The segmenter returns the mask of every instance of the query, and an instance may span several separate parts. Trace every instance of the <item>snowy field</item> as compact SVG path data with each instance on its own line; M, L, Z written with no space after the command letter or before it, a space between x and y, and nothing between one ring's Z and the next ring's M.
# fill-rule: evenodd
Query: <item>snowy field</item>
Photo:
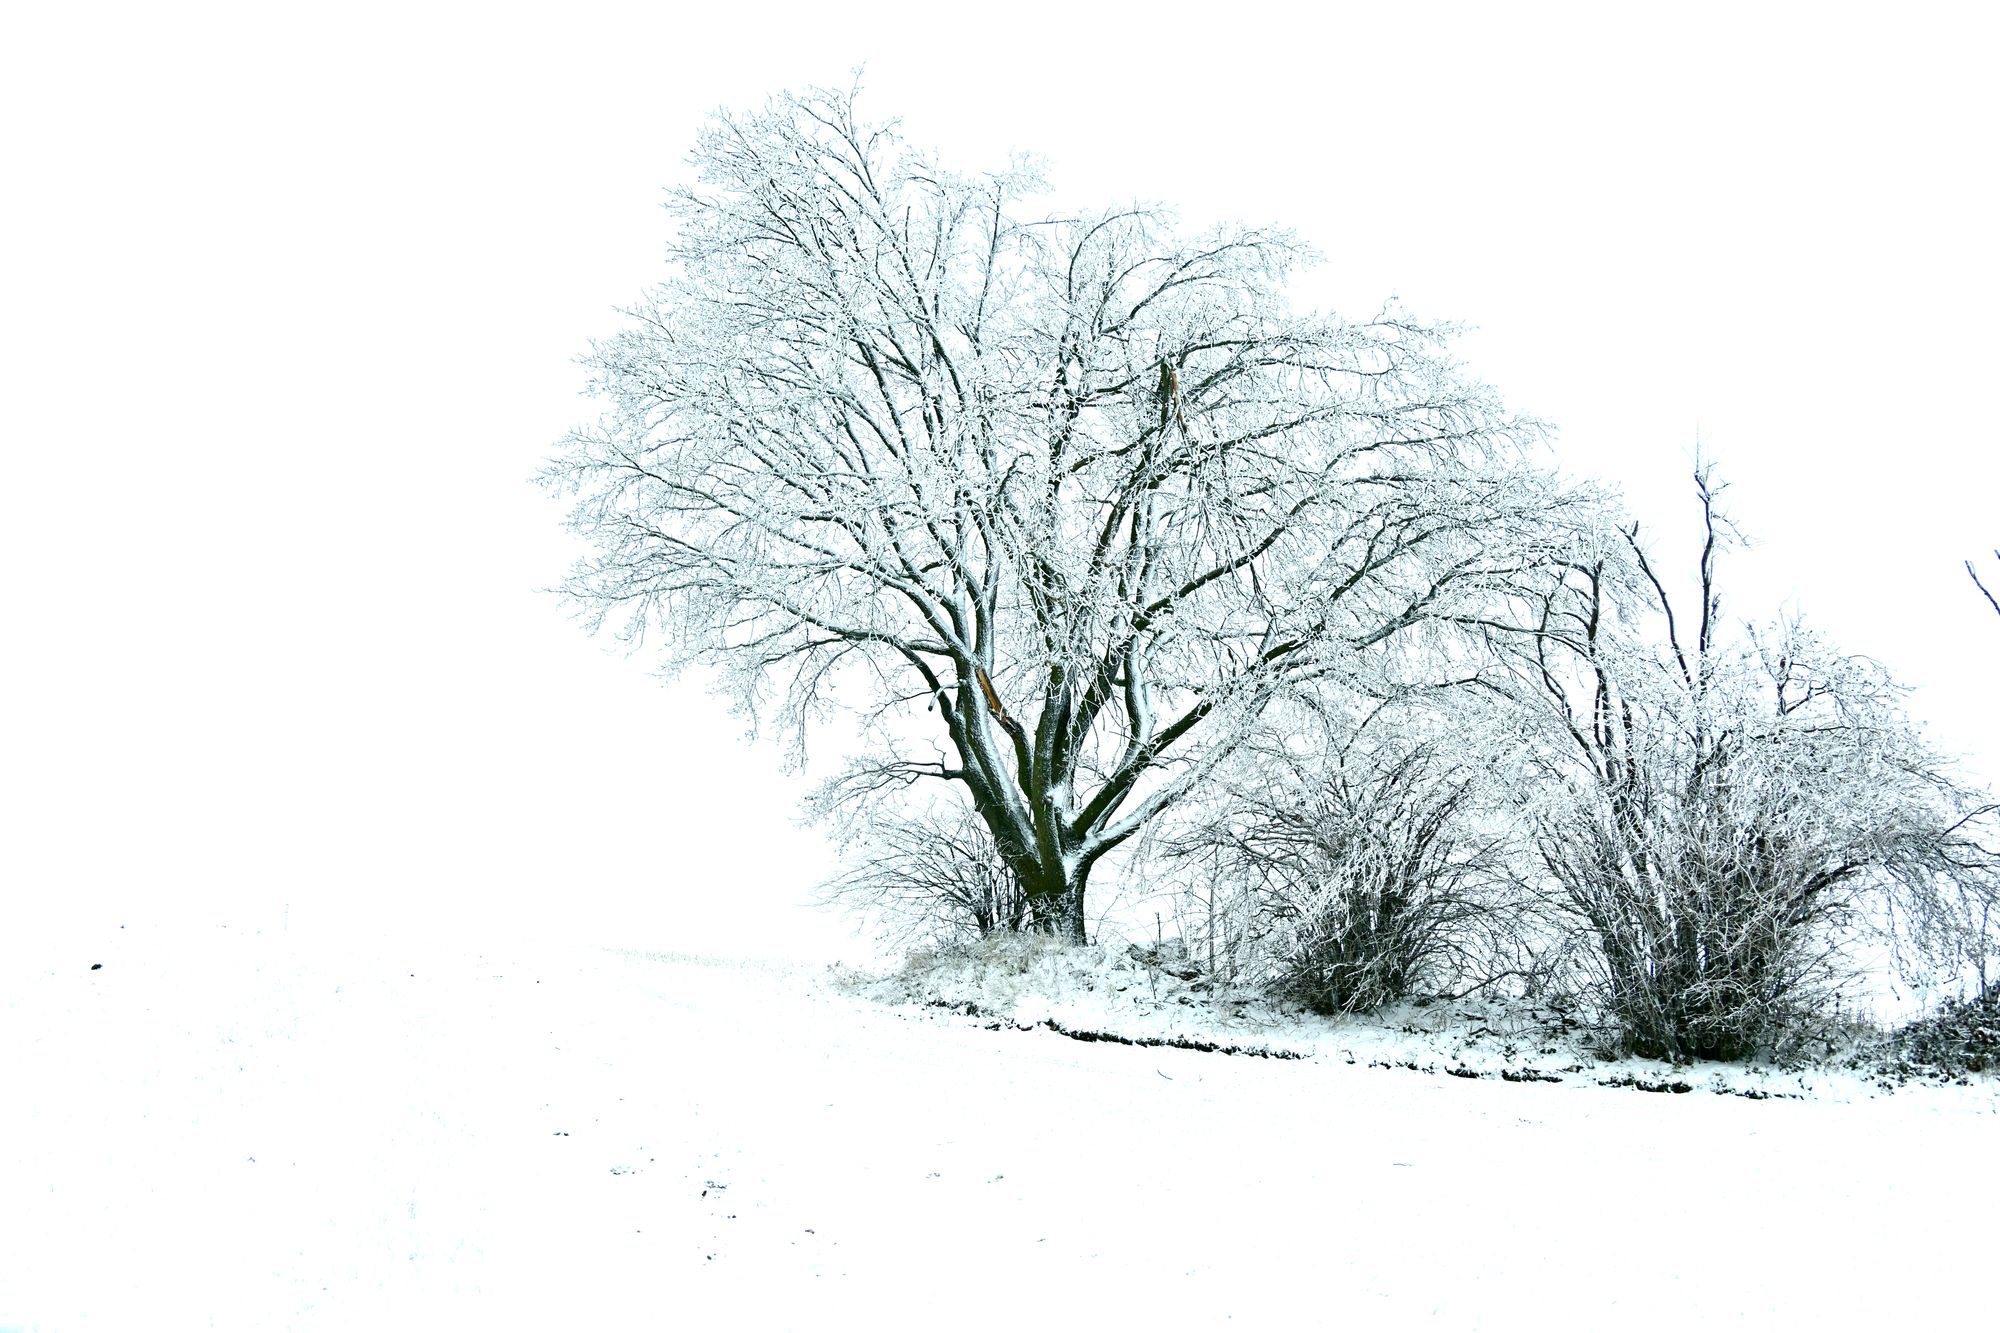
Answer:
M1272 1039L1317 1053L1286 1061L1071 1040L1052 1031L868 999L826 969L540 944L326 943L293 932L133 927L9 944L0 987L0 1329L637 1329L1403 1327L1533 1329L1978 1327L1991 1317L2000 1131L1994 1082L1876 1094L1859 1078L1794 1101L1600 1087L1607 1066L1559 1083L1515 1083L1377 1066L1359 1034ZM1078 996L1034 997L1025 981L999 1000L1010 1013L1103 1020ZM1166 1032L1189 1008L1148 990ZM1433 1064L1477 1063L1432 1041Z

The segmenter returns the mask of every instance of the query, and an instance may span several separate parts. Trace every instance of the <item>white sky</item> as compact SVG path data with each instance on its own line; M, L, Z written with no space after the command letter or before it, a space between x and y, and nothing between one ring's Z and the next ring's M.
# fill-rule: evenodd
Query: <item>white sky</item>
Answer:
M1736 612L1762 615L1788 596L1845 645L1889 663L1938 740L2000 776L1999 624L1959 565L2000 545L2000 442L1985 401L1999 353L1993 136L2000 119L1993 27L1979 8L1715 7L1611 18L1606 7L1324 5L1304 23L1290 6L936 6L686 7L571 3L530 16L511 6L42 6L10 16L0 54L5 476L0 503L6 593L0 909L95 919L143 913L326 929L478 921L714 948L821 949L840 932L793 905L825 854L792 820L800 785L695 687L667 689L582 635L537 588L559 579L572 551L528 479L556 438L590 413L574 358L661 265L662 199L706 111L866 68L867 108L969 169L1035 150L1068 198L1157 198L1188 216L1290 224L1329 256L1310 292L1360 315L1394 291L1415 313L1477 324L1461 350L1519 406L1557 422L1566 461L1619 483L1654 528L1690 521L1685 469L1698 430L1722 463L1738 518L1762 543L1738 564Z

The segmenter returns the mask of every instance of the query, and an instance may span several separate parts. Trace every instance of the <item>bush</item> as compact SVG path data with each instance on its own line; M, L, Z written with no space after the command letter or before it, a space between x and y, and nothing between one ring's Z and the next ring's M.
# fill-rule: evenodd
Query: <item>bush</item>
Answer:
M1713 559L1725 526L1705 471L1697 479L1708 533L1700 564L1700 616L1683 639L1666 592L1632 529L1600 561L1571 570L1543 607L1540 632L1517 669L1539 731L1517 789L1542 873L1587 943L1592 997L1622 1025L1630 1049L1656 1058L1740 1060L1820 1015L1857 968L1850 947L1860 935L1911 926L1934 937L1928 947L1964 950L1957 896L1983 894L1993 855L1969 834L1992 807L1954 782L1899 707L1899 691L1871 661L1838 652L1794 623L1732 637L1720 616Z
M1029 922L1028 903L977 814L963 808L933 808L882 814L851 832L848 869L819 888L822 902L848 907L867 919L889 944L907 947L970 941L1022 930Z
M1951 1077L1967 1073L2000 1072L2000 980L1972 999L1948 1001L1935 1013L1901 1027L1893 1037L1893 1051L1907 1061L1932 1067Z
M1217 895L1230 904L1252 969L1273 993L1322 1014L1367 1011L1417 994L1449 987L1475 988L1494 977L1497 937L1506 933L1495 899L1507 879L1503 845L1476 820L1480 773L1462 749L1414 733L1408 720L1377 711L1344 738L1330 722L1322 743L1302 752L1298 729L1279 741L1248 748L1224 800L1167 855L1194 869L1206 904Z

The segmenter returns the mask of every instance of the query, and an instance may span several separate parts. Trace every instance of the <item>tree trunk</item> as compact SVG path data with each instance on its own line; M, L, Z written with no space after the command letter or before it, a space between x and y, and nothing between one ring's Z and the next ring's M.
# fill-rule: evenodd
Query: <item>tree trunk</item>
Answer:
M1037 865L1024 874L1018 870L1030 909L1030 927L1035 933L1051 936L1072 944L1087 943L1084 910L1086 883L1089 872L1087 867L1078 870L1065 879L1059 866L1050 874Z
M1095 857L1085 860L1065 845L1062 832L1029 833L1031 823L978 785L969 781L974 806L987 826L1008 874L1012 877L1027 911L1027 929L1079 945L1086 942L1084 902L1087 882Z

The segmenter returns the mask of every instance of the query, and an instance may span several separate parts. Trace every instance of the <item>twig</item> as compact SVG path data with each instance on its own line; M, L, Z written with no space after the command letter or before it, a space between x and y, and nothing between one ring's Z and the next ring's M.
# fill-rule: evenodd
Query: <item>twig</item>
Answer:
M1994 608L1996 613L2000 613L2000 599L1996 599L1995 594L1986 587L1980 579L1972 562L1968 559L1964 565L1976 586ZM2000 550L1995 550L1995 558L2000 560Z

